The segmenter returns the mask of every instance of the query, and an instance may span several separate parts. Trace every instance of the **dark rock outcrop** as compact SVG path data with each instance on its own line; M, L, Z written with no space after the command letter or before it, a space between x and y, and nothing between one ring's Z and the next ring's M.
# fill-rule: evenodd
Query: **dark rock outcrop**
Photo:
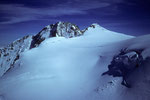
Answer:
M110 65L108 65L108 71L105 72L101 75L107 75L105 74L112 75L114 77L122 77L123 79L121 84L129 88L131 87L127 80L127 79L131 74L133 72L139 68L143 62L144 61L141 52L142 54L143 49L139 50L130 50L122 49L119 54L113 57L113 60L112 60Z
M82 33L78 27L78 26L75 25L67 22L57 22L59 23L49 25L42 29L37 35L33 36L32 41L30 48L31 49L38 46L38 45L46 39L52 37L62 37L69 38L76 37L82 35Z

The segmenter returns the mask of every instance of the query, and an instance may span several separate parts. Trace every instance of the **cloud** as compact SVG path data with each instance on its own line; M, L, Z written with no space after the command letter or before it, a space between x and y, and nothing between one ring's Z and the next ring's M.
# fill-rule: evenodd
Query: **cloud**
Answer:
M47 16L55 17L57 16L66 15L79 14L83 14L85 13L79 10L74 9L70 9L62 8L63 9L57 8L32 8L26 7L22 5L17 5L15 4L11 5L13 4L9 4L7 5L0 5L0 12L5 15L5 14L7 15L2 17L6 18L9 19L9 20L1 22L1 24L8 24L20 22L34 20L42 19L42 17Z
M45 7L41 6L37 7L32 7L26 4L25 6L24 3L20 4L17 4L17 2L14 2L14 4L0 4L0 14L4 16L1 16L0 19L7 19L5 20L1 20L0 23L1 24L10 24L22 22L28 21L39 20L48 20L45 18L50 18L54 19L57 17L59 17L65 15L84 15L89 13L88 11L90 10L102 8L109 8L110 10L109 6L119 3L121 3L125 1L123 0L61 0L63 1L58 0L52 1L47 0L43 3L46 3L50 5L45 5ZM104 11L101 11L102 14L106 14L107 15L111 14L111 12L107 13L108 12L104 13ZM38 1L39 5L44 1ZM113 10L115 9L116 11L117 13L117 9L115 7L111 9ZM111 11L114 13L115 11Z
M106 2L100 2L96 0L91 1L85 0L81 1L76 0L72 1L69 1L51 6L50 7L48 6L40 8L36 8L25 6L22 4L0 4L0 14L4 16L0 17L1 19L4 18L8 20L2 21L1 20L0 24L11 24L21 22L35 20L44 20L46 16L49 17L55 18L56 17L66 15L79 15L88 14L88 10L99 8L101 8L109 6L110 4Z

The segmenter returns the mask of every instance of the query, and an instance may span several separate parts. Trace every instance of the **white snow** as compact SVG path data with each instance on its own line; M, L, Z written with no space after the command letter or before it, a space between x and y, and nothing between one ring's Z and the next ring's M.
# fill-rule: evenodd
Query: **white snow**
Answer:
M101 27L96 25L96 29L91 27L85 32L83 36L67 39L62 37L58 37L47 39L38 47L28 51L26 51L22 54L21 59L18 63L22 63L20 67L16 67L9 72L0 79L0 100L61 100L149 100L150 92L148 86L149 88L150 78L147 70L141 70L146 72L141 76L139 75L141 81L132 88L134 89L128 89L120 84L121 78L115 78L108 76L101 76L101 74L107 70L107 66L111 61L113 56L118 53L120 49L128 47L128 49L139 48L146 48L142 55L150 56L150 51L149 47L150 39L150 35L136 38L129 36L109 31L105 29L101 29ZM132 75L135 77L135 74Z
M11 44L6 47L0 48L0 77L11 67L15 67L13 66L15 62L13 61L17 58L15 57L22 52L23 52L29 49L32 37L33 36L29 36L25 37L21 39L19 39L15 41Z

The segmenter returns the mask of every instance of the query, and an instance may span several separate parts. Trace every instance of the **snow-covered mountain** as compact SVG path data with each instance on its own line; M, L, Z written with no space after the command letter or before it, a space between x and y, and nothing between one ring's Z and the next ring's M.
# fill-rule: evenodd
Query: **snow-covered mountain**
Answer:
M83 34L78 27L78 26L75 25L67 22L57 22L59 23L49 25L42 29L37 35L33 36L26 36L22 38L15 41L6 47L4 47L0 48L0 76L1 76L6 72L13 67L14 67L14 65L19 58L21 53L25 51L26 50L27 50L37 47L42 42L46 39L48 38L57 37L61 37L70 38L79 36Z
M29 48L33 48L37 46L43 41L48 38L55 37L61 37L70 38L79 36L83 34L82 31L78 28L79 27L75 25L67 22L57 22L59 23L49 25L42 29L37 35L33 36L33 41L32 39L31 47Z
M149 92L150 82L149 72L150 70L149 66L150 48L150 35L143 36L139 37L135 37L114 32L108 30L102 27L97 24L93 24L89 27L81 31L76 25L69 23L60 22L55 24L47 26L40 32L36 35L32 36L28 36L18 40L12 43L13 44L1 49L0 63L1 65L0 69L1 73L0 84L0 100L127 100L150 100L150 90ZM122 77L113 77L108 75L100 76L105 72L109 70L108 67L110 65L117 67L116 63L120 61L130 66L139 65L127 78L128 81L132 87L128 88L122 85L121 86ZM126 55L132 62L128 62L128 60L117 60L122 59ZM142 60L138 59L142 56ZM13 67L9 66L13 63ZM133 59L136 62L132 63ZM3 56L6 54L8 56ZM113 62L117 62L114 64Z
M26 36L22 38L15 41L6 47L4 47L0 48L0 76L1 76L11 68L15 66L14 65L20 57L20 54L26 50L29 50L32 39L32 36Z

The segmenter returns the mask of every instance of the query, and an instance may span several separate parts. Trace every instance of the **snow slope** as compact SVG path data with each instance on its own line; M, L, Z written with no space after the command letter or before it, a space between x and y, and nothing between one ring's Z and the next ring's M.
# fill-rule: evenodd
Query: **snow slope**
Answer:
M31 36L26 36L22 38L15 41L9 45L5 47L0 48L0 76L1 76L11 69L11 68L15 67L15 63L19 60L21 53L25 51L25 50L29 50L33 48L38 47L45 39L55 37L61 37L70 38L79 36L83 35L83 34L80 29L76 25L66 22L57 22L59 23L49 25L43 28L38 34Z
M107 70L107 67L110 63L114 55L117 55L121 49L126 48L129 50L136 49L145 49L142 53L143 58L147 60L150 55L150 49L149 45L150 41L150 35L139 37L134 38L134 37L121 34L109 31L103 28L96 24L92 24L89 28L85 29L82 36L68 39L63 37L57 37L49 38L45 40L37 47L30 50L27 50L20 54L20 58L16 64L16 66L7 73L1 77L0 82L0 100L62 100L127 100L150 100L150 93L149 89L150 79L149 71L150 71L148 60L136 71L130 77L133 88L129 89L125 87L120 84L122 78L116 78L108 76L101 76L101 74ZM17 66L19 62L20 66Z

